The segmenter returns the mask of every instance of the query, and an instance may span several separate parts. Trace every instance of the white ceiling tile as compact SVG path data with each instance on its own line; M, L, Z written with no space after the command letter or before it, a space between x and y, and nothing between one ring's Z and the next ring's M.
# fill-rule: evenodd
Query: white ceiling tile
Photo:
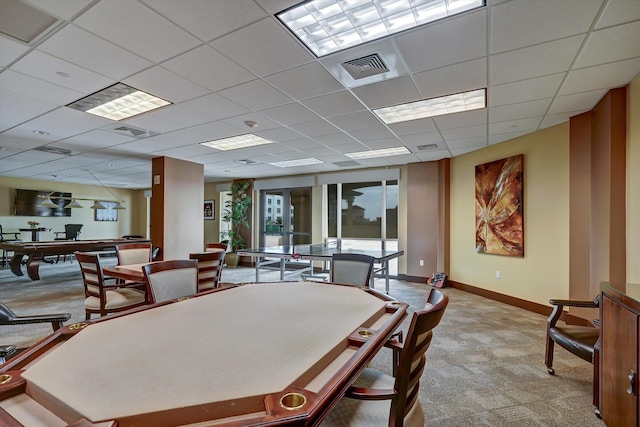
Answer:
M640 20L632 23L597 31L591 34L587 39L586 43L575 64L575 68L582 68L631 58L640 57ZM620 43L621 40L634 40L638 43Z
M135 53L153 62L158 63L199 45L200 41L144 5L136 1L102 1L76 19L75 23L86 30L95 34Z
M70 149L75 152L83 152L110 147L127 142L134 138L121 135L116 135L100 130L94 130L55 142L55 147Z
M42 43L38 48L39 50L113 79L118 80L127 77L153 65L152 63L126 50L73 25L67 26Z
M290 126L290 128L304 135L310 137L314 137L316 140L318 136L333 134L339 130L326 120L314 120L314 121L296 124Z
M39 51L33 51L27 56L21 59L11 67L12 70L41 79L48 82L87 94L91 94L115 83L112 79L88 70ZM68 77L57 74L60 72L65 73Z
M228 99L255 111L290 103L293 101L292 99L261 80L254 80L231 88L220 91L218 93Z
M576 111L576 112L556 114L555 115L551 114L546 115L544 119L540 125L540 129L542 129L557 125L561 123L568 122L571 117L580 114L586 111Z
M343 133L335 133L331 134L327 134L316 136L313 139L326 146L334 148L335 146L349 144L355 144L362 145L361 143L353 138L347 134Z
M286 126L319 120L319 116L312 112L302 105L298 103L290 103L288 104L263 110L259 112L273 120Z
M381 125L374 127L370 127L353 130L348 132L352 137L366 144L371 141L384 138L388 138L395 137L387 128Z
M28 47L0 34L0 67L5 67L14 61L28 50Z
M528 131L522 131L518 132L514 132L502 133L493 135L489 135L489 142L488 140L489 145L491 145L499 143L519 137L524 135L528 133ZM490 127L491 129L491 124Z
M413 102L421 99L420 95L410 76L400 77L395 79L356 88L351 91L368 107L372 109Z
M172 0L143 0L144 3L165 17L205 42L231 32L266 16L265 12L252 1L224 0L182 0L178 1Z
M471 147L478 148L486 147L488 145L486 136L482 136L480 137L466 138L462 139L450 140L447 141L447 145L449 149L458 149Z
M427 99L477 89L488 87L487 76L487 62L486 58L478 59L433 70L417 73L413 77L421 99Z
M474 147L463 147L465 148L454 149L450 149L451 155L454 156L459 156L478 150L478 148ZM438 160L436 159L430 159L433 160ZM423 159L426 160L428 159Z
M437 150L433 151L429 151L421 152L414 153L417 158L421 161L435 161L451 157L453 151L447 150ZM465 148L462 154L470 151L476 150L475 146L474 148Z
M221 119L247 113L251 111L217 94L209 94L183 102L180 105L185 108L204 114L214 119Z
M529 79L516 82L492 86L488 90L488 102L490 107L494 107L539 99L550 98L556 94L566 74L567 73L559 73L557 74Z
M542 117L535 118L529 118L503 122L489 123L489 136L494 135L510 133L523 132L531 132L538 129L542 119Z
M489 108L489 122L500 122L526 118L543 116L546 112L551 102L552 98L548 98L546 99L538 100Z
M329 117L351 113L364 110L366 109L362 103L348 91L337 92L301 101L301 103L314 112L322 116Z
M84 9L92 4L92 0L22 0L53 15L63 19L70 19Z
M435 117L433 119L438 129L442 130L473 126L481 124L486 124L487 120L487 109L476 110L456 113Z
M57 105L44 101L36 100L2 89L0 92L0 132L24 122L28 122L31 119L59 107Z
M608 89L622 86L626 84L640 72L640 58L636 58L628 60L571 71L559 91L558 95L564 95L574 93L584 92L597 89Z
M265 80L289 96L296 99L305 99L325 94L342 90L343 86L317 62L312 62L307 64L267 76ZM313 81L313 85L308 83Z
M276 127L278 128L269 129L262 131L253 131L253 133L266 139L271 141L278 142L282 142L301 139L302 135L301 134L290 129L280 127Z
M484 125L480 125L465 127L443 130L441 132L446 142L447 141L452 140L469 138L480 137L486 136L487 132L487 124L482 124Z
M359 129L380 127L381 123L380 119L374 114L368 111L363 111L359 112L332 117L327 119L332 123L339 128L347 132Z
M268 75L312 61L313 57L283 28L272 18L268 18L213 41L211 45L217 50L258 76Z
M426 119L421 119L397 123L389 125L389 128L396 134L400 136L415 134L426 132L435 131L436 127L433 118L424 118Z
M99 128L113 122L107 119L73 109L62 107L47 113L33 120L15 127L6 133L10 135L16 135L25 137L32 136L34 130L40 130L49 133L46 139L56 140L65 138Z
M408 147L415 147L420 145L431 144L436 143L440 145L445 145L440 132L423 132L425 133L420 133L408 135L401 137L403 144Z
M633 0L611 0L606 3L605 9L596 25L596 29L599 29L618 24L630 22L636 20L640 20L640 2Z
M474 12L451 18L398 35L395 39L399 52L403 57L408 68L412 72L418 72L463 62L483 57L487 55L486 42L486 11L482 9ZM450 31L453 26L457 31Z
M211 90L216 91L255 79L255 76L207 45L197 48L163 63L163 66L171 71Z
M568 70L585 36L580 35L513 51L491 56L490 62L490 84L494 85L559 73ZM532 61L531 58L544 58L545 60Z
M554 100L549 109L548 114L551 115L582 110L589 110L605 95L606 91L603 89L601 90L585 92L562 96L559 96Z
M61 106L72 102L86 95L85 94L60 86L20 73L10 70L6 70L0 74L0 88L9 91L18 89L22 95Z
M122 122L124 124L142 128L155 132L165 133L200 124L204 122L213 121L210 117L176 105L169 105L159 109L133 117Z
M602 3L602 0L564 0L562 1L532 1L508 2L492 8L491 53L498 53L546 42L587 32L592 24Z
M210 93L207 89L161 67L157 66L144 71L124 80L122 82L173 103L178 103L198 97Z

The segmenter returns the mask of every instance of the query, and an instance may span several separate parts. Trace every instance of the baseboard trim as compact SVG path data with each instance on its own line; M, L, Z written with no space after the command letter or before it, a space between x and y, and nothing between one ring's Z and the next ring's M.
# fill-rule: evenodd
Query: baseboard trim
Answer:
M398 280L419 283L427 283L427 279L426 277L416 276L411 276L403 274L400 274L397 276Z
M552 307L511 296L484 289L470 285L450 280L448 280L447 284L452 287L466 292L503 303L543 315L549 316L552 311ZM589 321L583 318L575 316L565 312L560 318L568 324L584 326L594 326Z

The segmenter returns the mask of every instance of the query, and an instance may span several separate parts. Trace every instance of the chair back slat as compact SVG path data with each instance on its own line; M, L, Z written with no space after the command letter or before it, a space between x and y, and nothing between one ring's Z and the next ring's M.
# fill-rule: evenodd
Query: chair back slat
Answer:
M223 267L224 261L225 251L221 250L216 250L211 252L197 253L190 253L190 259L197 260L198 270L198 292L210 289L218 288Z
M119 265L138 264L148 263L152 261L152 243L124 243L116 246L116 254Z

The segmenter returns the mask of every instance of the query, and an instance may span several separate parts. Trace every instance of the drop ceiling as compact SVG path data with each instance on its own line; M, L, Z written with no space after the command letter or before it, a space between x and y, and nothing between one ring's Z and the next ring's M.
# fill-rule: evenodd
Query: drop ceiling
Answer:
M318 59L275 18L276 13L298 3L294 0L74 0L24 0L26 4L54 17L56 22L28 44L0 33L0 177L19 177L86 184L88 168L108 186L127 188L151 187L151 158L165 156L203 164L206 182L218 182L245 177L260 178L396 165L454 157L564 122L572 116L590 110L610 88L624 86L640 73L640 0L488 0L485 7ZM119 81L172 102L170 106L118 122L67 108L68 104ZM481 88L487 88L488 107L484 109L387 125L377 118L372 109ZM255 133L273 144L222 152L199 143L248 133ZM354 80L341 63L377 54L390 71ZM401 146L409 148L410 154L353 161L345 154ZM269 164L313 157L325 163L288 168ZM256 122L258 126L249 128L244 122Z

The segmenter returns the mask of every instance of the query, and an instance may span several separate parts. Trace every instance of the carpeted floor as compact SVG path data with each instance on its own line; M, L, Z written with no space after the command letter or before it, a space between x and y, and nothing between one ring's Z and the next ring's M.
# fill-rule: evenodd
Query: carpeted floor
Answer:
M547 375L544 359L546 317L450 288L443 290L450 298L450 303L441 323L434 332L433 342L427 353L428 359L420 394L428 425L445 427L462 426L550 426L559 427L606 426L594 415L592 403L592 365L557 347L554 365L556 376ZM41 281L32 281L26 277L16 277L7 269L0 270L0 300L18 314L68 312L72 314L71 323L84 320L82 280L77 263L68 261L63 264L41 266ZM51 332L49 325L0 326L0 343L27 347ZM411 309L423 308L428 285L391 280L390 295L411 305ZM255 280L254 269L238 268L223 270L223 282L247 282ZM385 349L372 361L372 367L390 373L390 353ZM275 273L261 273L261 281L278 280ZM385 283L377 281L377 289L383 289ZM107 259L107 263L115 263L115 258Z

